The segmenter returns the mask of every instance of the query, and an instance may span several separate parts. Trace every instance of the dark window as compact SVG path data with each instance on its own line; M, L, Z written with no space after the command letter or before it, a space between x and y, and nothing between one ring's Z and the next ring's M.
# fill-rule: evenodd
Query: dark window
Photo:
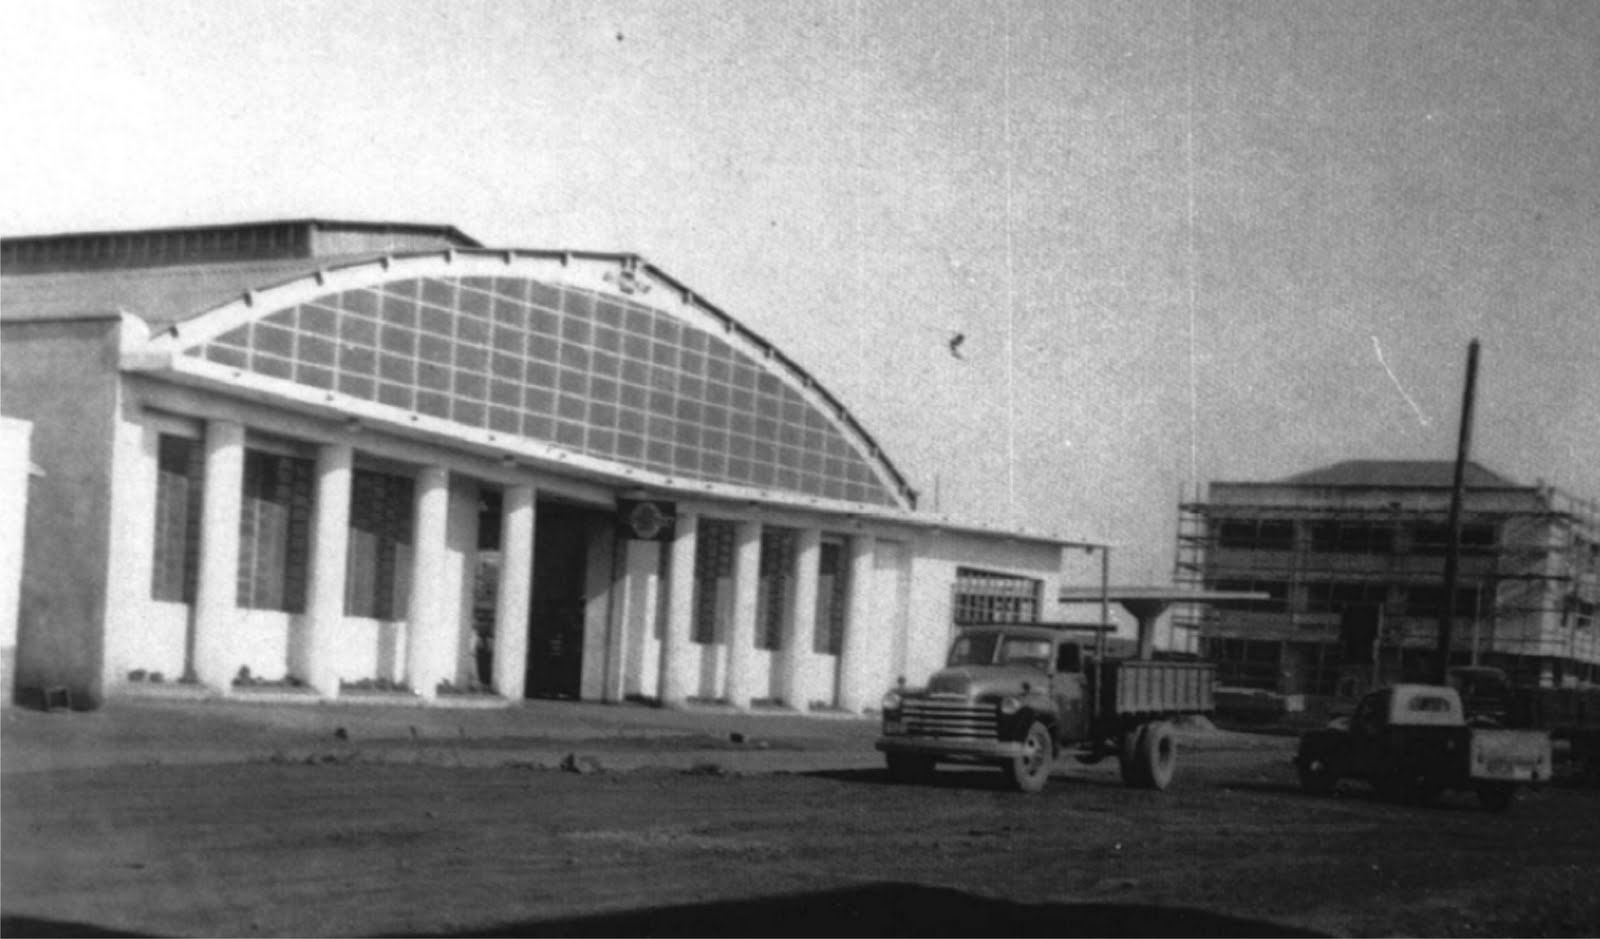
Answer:
M757 600L757 621L756 646L761 649L773 650L782 649L784 625L788 617L788 607L791 596L796 536L792 530L770 528L763 530L761 538L760 579Z
M835 539L824 539L821 545L819 560L816 622L813 646L814 653L837 655L842 653L848 598L850 586L843 541Z
M309 460L252 450L246 450L240 524L240 552L238 574L238 606L295 613L304 612L313 492L313 463Z
M409 595L414 483L407 477L356 470L352 477L345 611L348 616L389 620L405 618Z
M203 478L203 446L200 441L164 434L159 437L152 596L154 600L193 603L197 581Z
M695 615L691 639L696 643L709 644L717 642L720 635L724 592L730 590L734 564L735 528L734 523L707 519L700 522L696 539L694 602Z

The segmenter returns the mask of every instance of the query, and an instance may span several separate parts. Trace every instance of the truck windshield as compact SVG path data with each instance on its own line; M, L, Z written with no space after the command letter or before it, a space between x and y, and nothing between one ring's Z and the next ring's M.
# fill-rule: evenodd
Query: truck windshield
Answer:
M993 663L997 643L999 636L992 633L967 635L959 637L952 646L947 664L951 666L974 665L988 665Z
M1045 671L1049 671L1052 653L1052 644L1049 640L1014 637L1007 637L1002 644L1000 652L1000 664L1029 666Z

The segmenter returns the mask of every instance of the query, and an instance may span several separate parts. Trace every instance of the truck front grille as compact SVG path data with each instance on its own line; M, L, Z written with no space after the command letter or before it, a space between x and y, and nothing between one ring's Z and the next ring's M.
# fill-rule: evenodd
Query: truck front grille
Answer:
M994 704L973 704L964 700L906 699L902 704L905 733L909 735L946 738L995 739L997 735L997 714Z

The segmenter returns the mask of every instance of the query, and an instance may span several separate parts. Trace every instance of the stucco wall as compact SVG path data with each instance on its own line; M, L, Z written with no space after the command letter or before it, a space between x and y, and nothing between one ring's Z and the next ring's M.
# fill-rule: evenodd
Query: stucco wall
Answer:
M942 666L953 631L952 592L958 567L970 567L1041 579L1039 619L1047 621L1061 619L1058 598L1062 584L1062 549L1055 545L953 533L923 536L912 561L909 584L901 589L910 596L906 607L904 671L882 675L885 690L902 674L911 686L922 684Z
M0 327L0 398L6 415L33 421L33 461L46 473L31 485L18 619L16 686L20 695L40 686L67 686L77 707L97 707L102 695L103 622L107 595L111 454L116 402L119 319L107 318L90 320L6 323Z
M23 562L25 521L28 501L32 426L30 422L13 418L0 418L0 705L11 704L17 635L17 619Z

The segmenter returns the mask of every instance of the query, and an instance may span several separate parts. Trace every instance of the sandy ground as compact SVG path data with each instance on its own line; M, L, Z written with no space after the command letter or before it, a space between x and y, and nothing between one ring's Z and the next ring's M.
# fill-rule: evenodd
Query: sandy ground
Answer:
M1600 791L1556 785L1530 793L1505 815L1486 814L1465 796L1428 810L1382 802L1356 787L1334 798L1306 797L1293 784L1291 739L1219 732L1187 732L1179 779L1166 794L1121 788L1113 762L1087 768L1066 760L1039 796L1005 792L998 773L982 769L945 771L932 786L891 785L880 770L872 721L536 702L510 711L438 711L391 707L136 703L80 714L5 711L0 746L0 906L5 934L316 935L795 935L824 934L1239 935L1600 935Z

